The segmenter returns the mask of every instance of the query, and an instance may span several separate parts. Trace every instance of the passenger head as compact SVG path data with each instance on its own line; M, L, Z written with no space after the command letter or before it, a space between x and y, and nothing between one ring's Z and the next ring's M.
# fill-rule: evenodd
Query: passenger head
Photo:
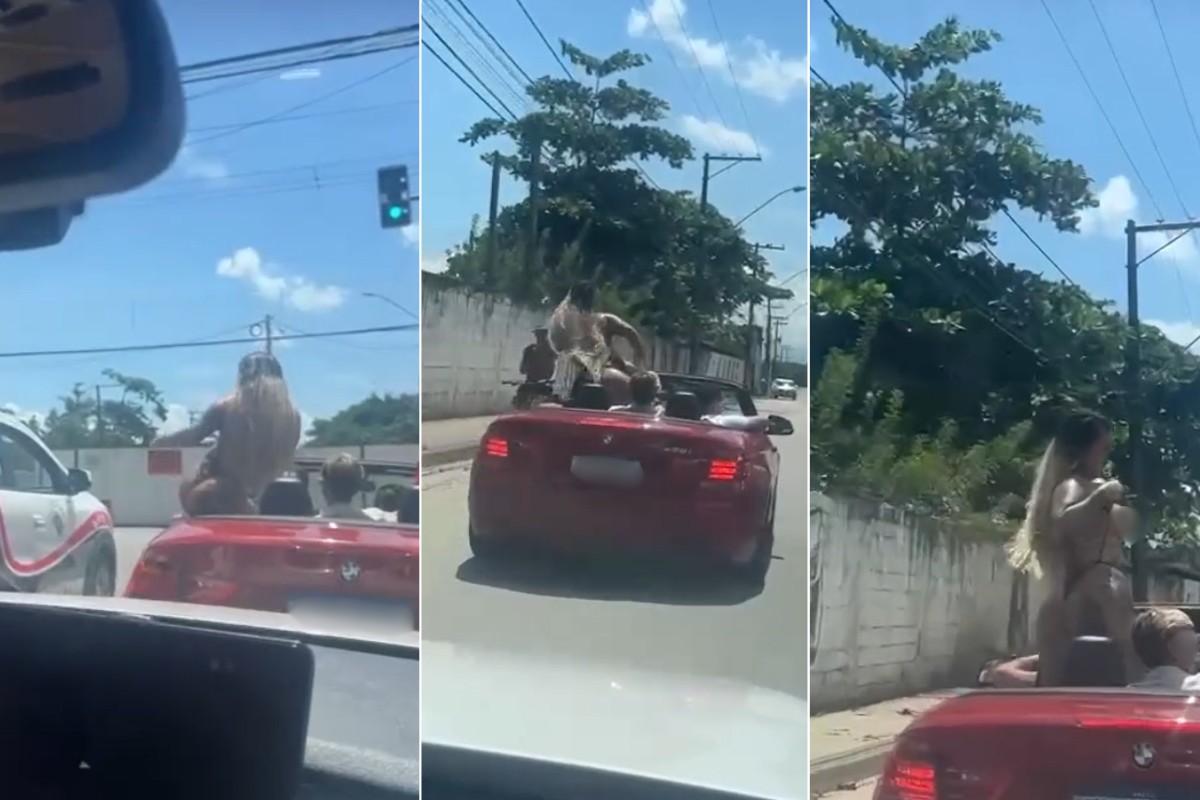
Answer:
M632 401L635 405L648 406L655 402L660 390L660 382L656 373L649 371L635 373L629 380L629 389Z
M1042 562L1055 557L1048 533L1051 522L1052 499L1055 489L1077 471L1085 477L1100 477L1112 446L1112 428L1107 419L1095 412L1075 409L1063 419L1038 465L1027 503L1025 520L1016 536L1007 547L1010 562L1015 569L1040 577L1043 573Z
M724 397L720 386L710 383L699 383L694 388L694 393L700 404L702 414L707 415L717 414L723 411Z
M238 386L245 386L250 385L264 378L284 379L281 364L272 354L260 351L248 354L241 359L238 368Z
M392 512L397 512L400 510L403 496L403 488L395 484L387 484L378 488L375 494L374 503L376 507L383 511Z
M548 343L548 329L545 327L538 327L533 330L536 344L540 345Z
M594 310L596 299L596 285L590 281L579 281L572 286L569 293L569 299L570 303L586 313Z
M365 480L365 471L359 462L348 454L340 454L327 460L322 468L321 475L322 491L327 503L344 504L352 502L354 496L362 490Z
M1166 666L1175 666L1190 673L1195 670L1198 647L1196 632L1190 618L1182 610L1170 608L1150 608L1138 614L1133 624L1132 641L1135 652L1148 669Z

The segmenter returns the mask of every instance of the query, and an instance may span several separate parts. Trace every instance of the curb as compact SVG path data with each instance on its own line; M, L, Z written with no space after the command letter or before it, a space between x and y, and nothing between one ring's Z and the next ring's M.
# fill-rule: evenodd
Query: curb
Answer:
M468 444L423 451L421 455L421 469L424 470L433 467L442 466L458 462L471 461L479 447L478 441Z
M812 761L810 767L810 793L814 795L831 793L876 776L880 774L885 760L893 745L894 736L847 751L831 755Z

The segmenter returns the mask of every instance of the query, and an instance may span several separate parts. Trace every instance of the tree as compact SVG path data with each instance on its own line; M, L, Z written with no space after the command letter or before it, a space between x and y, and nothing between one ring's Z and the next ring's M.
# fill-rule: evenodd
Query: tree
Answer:
M1001 41L995 32L965 29L953 17L934 27L912 46L888 45L861 29L833 20L839 44L895 82L897 89L881 93L868 84L812 85L810 199L813 224L832 217L848 227L833 243L812 247L812 371L818 383L833 352L856 353L852 380L838 404L838 426L872 432L885 420L888 435L900 451L925 448L932 439L965 451L982 443L1003 441L1019 425L1031 422L1020 463L1044 446L1058 410L1077 403L1099 409L1118 423L1115 460L1119 473L1128 477L1129 453L1122 422L1135 412L1147 419L1145 481L1138 489L1160 528L1191 536L1193 500L1200 488L1200 362L1151 328L1143 331L1145 398L1128 398L1123 380L1123 347L1129 328L1110 303L1097 301L1073 284L1052 281L992 257L994 217L1024 208L1067 232L1076 230L1080 211L1095 205L1088 177L1080 165L1048 155L1030 132L1042 121L1039 110L1010 99L997 81L966 79L953 69ZM1028 490L1028 472L987 473L988 491L971 499L983 507L1009 492ZM831 470L846 468L827 448L825 466Z
M61 408L53 409L41 423L34 426L49 447L61 449L104 446L114 447L133 446L146 446L157 436L157 424L165 421L168 412L161 392L151 380L107 369L101 374L113 384L107 390L117 389L120 393L116 399L102 397L98 415L96 398L85 383L76 383L68 394L60 397Z
M372 394L365 399L338 412L328 419L316 419L307 433L309 439L306 446L346 446L368 444L399 444L418 443L420 424L418 396L413 394L383 395Z
M500 291L519 303L557 302L575 279L593 278L612 287L634 319L665 334L711 328L723 324L740 305L761 298L761 287L767 277L766 264L732 223L712 207L703 208L690 193L665 191L649 184L636 167L638 160L659 159L678 169L694 157L689 141L657 125L668 114L668 103L647 90L632 85L623 75L646 65L648 57L625 49L601 59L562 41L562 55L586 74L588 81L545 76L534 81L526 91L536 110L515 119L486 118L473 125L460 140L473 146L500 136L512 144L512 154L487 153L484 161L496 160L507 173L525 183L539 176L538 238L530 239L531 204L528 199L506 207L499 214L495 233L472 230L467 242L448 253L448 273L476 289ZM498 256L494 274L490 274L487 255L493 234Z

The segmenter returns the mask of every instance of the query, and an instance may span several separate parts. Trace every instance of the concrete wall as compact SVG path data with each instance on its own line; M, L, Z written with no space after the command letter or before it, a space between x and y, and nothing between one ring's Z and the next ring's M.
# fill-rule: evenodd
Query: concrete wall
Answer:
M148 450L141 448L58 450L55 455L66 466L90 470L93 481L92 493L109 504L116 524L126 526L165 526L174 515L179 513L178 488L183 480L194 473L208 448L186 448L182 450L182 475L148 475ZM306 448L299 451L300 456L325 458L344 452L362 458L417 463L420 457L417 445L370 445L361 447L331 447Z
M521 308L504 299L467 292L450 284L444 276L427 277L422 286L422 420L495 415L509 409L515 388L502 382L520 380L518 369L523 348L532 341L532 328L546 324L552 308ZM742 359L704 349L694 369L689 363L689 348L685 345L645 335L652 368L661 371L688 372L742 382L746 370Z
M1029 607L1034 592L1008 567L1000 544L971 543L939 524L873 501L850 500L813 493L810 515L811 601L810 609L811 655L810 701L814 711L836 710L944 687L973 685L979 667L986 659L1010 652L1026 651L1031 637Z

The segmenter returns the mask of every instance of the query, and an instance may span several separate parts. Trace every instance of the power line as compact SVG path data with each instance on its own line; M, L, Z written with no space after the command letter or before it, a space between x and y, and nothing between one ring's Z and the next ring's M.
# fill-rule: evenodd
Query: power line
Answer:
M504 48L497 44L493 46L494 37L489 37L486 28L481 33L465 5L461 1L458 5L447 3L467 32L465 33L457 22L431 3L426 3L424 8L437 15L453 35L457 37L496 81L515 98L517 103L528 105L527 91L516 87L527 87L533 83L518 66L514 68L514 61ZM488 54L483 53L472 39L473 37ZM492 65L493 60L499 69Z
M671 9L678 23L680 31L692 55L694 64L698 69L707 94L723 126L727 128L729 127L724 117L703 67L696 51L693 40L688 31L678 4L674 0L670 0Z
M505 60L511 64L510 72L514 79L520 80L516 74L512 72L511 68L515 68L527 85L532 85L535 81L521 66L509 52L496 38L471 10L463 0L458 0L458 6L461 6L462 12L469 16L478 30L482 30L487 39L503 54ZM453 0L450 0L451 9L455 8Z
M751 122L738 79L733 67L728 46L723 47L727 69L734 87L737 99L749 132L753 135L753 126ZM712 0L707 0L714 27L720 41L727 42L722 32ZM757 137L754 137L756 155L761 155L758 143Z
M419 100L408 100L394 102L338 109L308 114L297 114L265 120L258 120L256 124L271 124L297 122L343 115L381 111L414 106L419 104ZM195 133L224 131L245 126L245 122L212 125L193 127L189 129L189 133Z
M432 25L422 17L425 31L433 35L442 47L448 51L470 75L507 113L510 119L514 121L519 118L478 75L466 62L451 45L447 43ZM435 52L435 57L441 59ZM462 78L455 73L457 77ZM492 108L490 104L487 105Z
M172 350L247 344L261 344L261 338L251 336L225 339L209 339L178 342L93 348L82 348L55 350L0 352L0 359L107 354ZM307 339L321 339L362 335L376 333L410 331L418 329L420 325L408 324L308 333L283 334L273 336L273 341Z
M503 118L505 116L499 111L468 81L451 66L447 61L429 42L428 38L422 38L422 46L436 58L447 70L454 77L464 86L474 94L479 101L493 113L493 115L499 118Z
M530 13L522 0L514 0L545 46L564 73L569 80L576 80L571 72L562 60L559 54L551 44L542 30Z
M698 112L703 114L702 107L675 55L661 29L653 15L648 0L640 0L645 16L654 29L659 41L663 43L663 48L675 70L680 76L682 85L691 99L693 104Z

